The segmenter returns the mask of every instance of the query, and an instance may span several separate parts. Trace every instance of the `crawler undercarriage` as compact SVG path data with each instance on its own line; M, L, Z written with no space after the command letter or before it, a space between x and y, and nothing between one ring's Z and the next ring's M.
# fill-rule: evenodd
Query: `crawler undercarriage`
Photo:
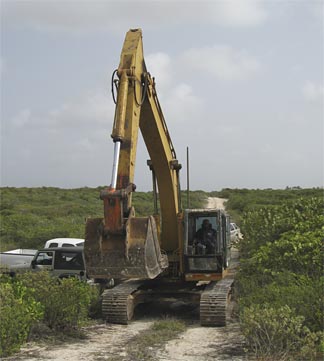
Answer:
M204 326L226 326L226 319L227 307L231 297L231 291L234 279L232 278L225 278L217 282L210 282L209 284L181 283L163 282L163 280L153 281L146 281L130 280L122 283L111 289L107 289L102 296L102 310L103 316L108 322L122 324L127 324L132 319L134 312L136 306L141 303L148 303L157 300L179 300L199 306L200 310L200 323Z

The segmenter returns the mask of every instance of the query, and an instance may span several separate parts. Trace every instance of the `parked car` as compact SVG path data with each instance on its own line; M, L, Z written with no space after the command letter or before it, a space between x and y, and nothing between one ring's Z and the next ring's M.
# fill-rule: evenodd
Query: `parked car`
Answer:
M8 252L0 254L0 272L4 274L8 274L13 277L18 273L23 273L29 271L37 272L38 271L45 270L49 272L51 276L61 278L76 277L82 280L86 280L86 272L83 251L83 247L76 247L64 247L46 248L39 250L30 250L32 253L12 253Z
M243 237L242 232L241 234L240 228L235 224L237 223L230 223L230 236L231 244L237 244Z
M46 241L44 248L64 247L79 247L84 245L84 239L72 238L56 238L54 239L53 239Z
M31 270L36 271L46 270L50 272L51 276L62 278L75 277L86 280L85 261L84 263L83 247L56 247L54 248L45 248L41 250L38 250L34 258L31 262Z
M14 249L16 250L12 250L3 252L1 253L9 254L7 253L12 254L21 254L34 255L37 251L37 249Z
M37 252L37 250L31 249L15 249L15 250L3 252L0 253L0 273L13 274L15 273L17 269L30 269L31 261L33 260L34 256Z

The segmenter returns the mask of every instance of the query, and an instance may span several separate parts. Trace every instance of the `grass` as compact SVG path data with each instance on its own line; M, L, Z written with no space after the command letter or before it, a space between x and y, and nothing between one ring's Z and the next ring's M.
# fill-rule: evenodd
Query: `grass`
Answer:
M85 219L88 217L94 218L99 217L103 217L103 202L99 199L100 187L96 188L62 189L50 187L34 188L24 188L0 187L0 251L2 252L17 248L33 248L38 249L44 246L45 241L54 238L84 238L85 226ZM153 196L152 192L135 192L133 195L133 204L135 208L137 216L147 216L153 213ZM207 194L201 191L190 192L191 204L193 208L200 208L204 204ZM186 205L185 196L185 192L182 192L183 204Z

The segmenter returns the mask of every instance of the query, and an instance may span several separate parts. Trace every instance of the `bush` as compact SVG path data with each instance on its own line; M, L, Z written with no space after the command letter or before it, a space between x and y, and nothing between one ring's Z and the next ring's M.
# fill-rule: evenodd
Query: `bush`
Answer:
M322 331L323 319L323 304L322 249L324 218L322 214L324 205L322 197L315 198L300 199L293 202L284 202L279 206L266 207L246 213L241 225L245 237L240 244L241 256L241 268L238 275L238 283L240 295L240 305L242 328L248 340L248 346L258 355L272 359L312 360L315 356L315 349L321 344L317 333ZM290 321L286 319L289 315Z
M43 322L52 329L57 330L65 330L79 327L82 323L86 321L88 317L88 311L90 307L99 296L99 291L86 283L75 278L69 278L60 280L53 278L46 272L29 272L18 276L23 284L33 289L33 295L44 307L44 315Z
M75 278L67 278L69 279L64 279L51 287L49 296L45 304L44 322L51 328L58 330L69 330L73 328L77 328L88 319L88 310L91 300L90 286L83 282Z
M99 290L75 278L71 278L60 280L49 276L48 272L28 272L23 274L19 274L16 278L12 278L5 276L0 276L0 356L5 356L17 351L24 342L26 342L32 328L42 328L42 324L47 327L56 332L66 332L78 330L83 323L88 319L88 315L90 308L98 303L99 295Z
M295 310L296 314L303 316L305 325L312 331L316 332L322 329L323 321L323 299L324 277L317 279L312 279L306 276L286 273L279 273L274 276L270 275L255 275L251 277L240 276L237 283L240 296L240 308L249 307L257 304L263 307L270 303L273 308L279 308L284 305L289 305L290 308Z
M19 281L17 280L13 280L5 276L1 276L0 289L0 356L6 356L18 351L22 343L23 343L27 340L32 324L43 317L43 306L32 297L32 292Z
M296 316L292 310L288 306L284 306L277 309L271 308L270 304L263 307L256 305L244 309L241 316L242 326L242 331L246 339L247 345L254 353L256 357L264 359L275 360L316 360L316 343L319 337L316 333L311 333L309 329L303 325L304 318L301 316Z

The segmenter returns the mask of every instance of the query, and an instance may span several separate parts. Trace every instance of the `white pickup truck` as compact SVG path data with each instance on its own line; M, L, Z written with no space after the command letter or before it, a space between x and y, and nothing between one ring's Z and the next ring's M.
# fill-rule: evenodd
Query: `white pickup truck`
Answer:
M34 257L38 250L32 249L16 249L9 251L0 253L0 269L1 273L6 273L10 274L15 272L16 269L29 269L32 261Z
M63 247L82 247L84 244L84 239L74 238L57 238L46 241L44 248Z

